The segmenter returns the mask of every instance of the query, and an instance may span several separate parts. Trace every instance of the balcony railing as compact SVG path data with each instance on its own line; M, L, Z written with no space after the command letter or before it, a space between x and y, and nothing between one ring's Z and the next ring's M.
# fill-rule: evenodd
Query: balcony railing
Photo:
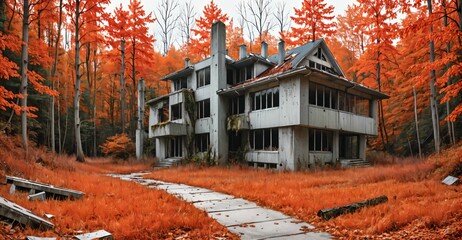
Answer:
M186 128L186 124L177 123L168 121L169 122L165 122L154 125L151 126L151 129L155 138L158 137L178 136L182 136L186 135L187 131Z

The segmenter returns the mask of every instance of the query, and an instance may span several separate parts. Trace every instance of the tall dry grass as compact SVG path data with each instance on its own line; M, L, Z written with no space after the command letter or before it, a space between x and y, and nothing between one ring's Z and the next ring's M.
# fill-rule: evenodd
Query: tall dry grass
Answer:
M133 182L128 182L109 177L103 174L115 172L120 173L137 172L151 169L149 162L140 163L120 162L115 162L111 159L87 159L87 163L77 163L74 156L57 156L47 152L43 149L31 149L29 159L25 160L18 139L12 139L0 135L0 175L12 175L85 192L84 198L80 200L70 201L47 200L43 202L31 202L26 199L27 193L9 194L9 185L0 185L0 195L29 209L38 215L52 214L57 217L50 221L56 225L54 230L44 232L27 228L10 236L13 239L24 239L25 235L69 237L79 231L87 232L102 229L111 232L116 239L173 239L181 236L187 239L208 239L214 236L232 239L237 238L203 212L195 208L190 204L179 200L163 191L147 188ZM4 229L0 233L8 236L9 232Z
M171 169L156 171L146 177L172 182L183 183L208 188L254 201L264 206L282 211L287 214L312 223L340 237L377 236L392 234L396 237L406 231L410 231L417 235L417 230L409 230L419 225L419 231L433 237L450 239L452 235L444 235L445 228L453 228L462 222L462 198L460 186L448 186L441 184L441 180L462 158L462 147L458 146L437 156L433 156L425 161L406 161L402 163L390 164L361 169L331 170L316 172L281 172L239 167L224 167L204 168L188 166ZM388 196L389 201L382 205L365 209L353 214L348 214L329 221L324 221L316 216L318 210L347 204L375 197L382 195Z

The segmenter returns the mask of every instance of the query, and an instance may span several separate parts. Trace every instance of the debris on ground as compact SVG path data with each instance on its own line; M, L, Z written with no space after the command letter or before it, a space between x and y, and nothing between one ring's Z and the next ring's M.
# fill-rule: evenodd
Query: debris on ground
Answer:
M331 208L318 211L317 215L322 218L326 220L337 217L341 215L354 212L362 208L367 207L374 206L388 201L388 200L387 196L381 196L379 197L370 199L363 201L350 204L338 207Z
M14 193L15 190L24 190L29 191L33 194L35 194L35 191L41 192L45 192L46 197L50 197L60 199L68 199L66 198L75 199L79 199L83 197L84 193L82 192L64 188L56 187L52 185L32 181L25 179L20 178L11 176L6 176L7 183L12 184L10 189L10 193Z
M46 229L55 228L53 224L41 218L34 214L30 211L12 202L11 202L4 198L0 197L0 216L11 220L11 221L19 223L34 228L39 228L43 230L48 230Z

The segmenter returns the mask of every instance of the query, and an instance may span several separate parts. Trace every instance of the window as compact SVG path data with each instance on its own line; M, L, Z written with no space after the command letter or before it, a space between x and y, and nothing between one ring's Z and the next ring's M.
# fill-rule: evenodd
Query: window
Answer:
M205 100L197 102L196 105L196 110L197 118L203 118L210 117L210 99L205 99Z
M180 103L178 104L172 105L171 108L171 120L175 120L183 118L182 117L182 104Z
M337 109L337 107L338 95L337 97L338 92L337 90L311 82L310 81L309 90L309 104L333 109Z
M253 66L251 65L249 66L247 66L246 69L246 76L245 80L248 80L253 78Z
M356 113L360 115L370 117L370 101L367 99L360 97L356 97Z
M357 135L346 135L340 134L339 139L339 157L342 158L351 159L355 159L359 158L359 136Z
M181 77L183 78L173 80L174 87L174 91L178 91L178 90L187 88L187 77Z
M249 138L250 148L254 150L256 150L277 151L279 147L279 146L278 128L267 128L269 129L265 129L251 130L249 133Z
M316 53L315 54L316 57L324 61L328 61L327 60L321 48L318 48Z
M182 138L180 137L175 137L170 139L170 146L169 157L182 157Z
M210 140L209 133L204 133L206 134L197 134L195 137L196 151L199 152L205 152L207 151L210 144Z
M239 151L240 148L241 150L242 142L242 134L241 132L237 132L237 133L233 131L234 132L228 132L228 146L229 151L231 151L235 152Z
M332 151L332 132L330 131L314 129L309 129L309 150L312 151Z
M206 67L206 68L199 70L196 72L197 82L197 86L198 88L204 86L209 85L210 83L210 67Z
M169 110L168 105L164 104L161 109L160 107L158 110L158 122L160 123L165 122L169 120Z
M250 96L252 96L252 110L257 110L271 108L275 107L279 107L279 87L274 87L276 88L273 88L254 93Z
M234 115L244 113L245 111L245 95L242 95L235 98L230 99L229 107L229 111L230 115Z
M233 69L229 69L228 67L227 72L227 84L233 85L234 83L234 73Z

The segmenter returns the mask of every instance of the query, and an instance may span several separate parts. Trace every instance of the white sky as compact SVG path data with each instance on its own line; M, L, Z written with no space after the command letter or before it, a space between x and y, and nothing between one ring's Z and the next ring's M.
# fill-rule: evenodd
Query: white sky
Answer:
M234 19L234 23L237 24L238 18L237 4L241 1L247 2L252 0L213 0L223 12L227 14ZM349 4L355 2L355 0L325 0L327 4L333 5L335 9L334 12L335 15L343 14ZM300 8L301 6L302 0L271 0L274 2L273 6L275 6L277 2L284 2L290 11L289 15L293 15L293 7ZM211 0L192 0L194 6L194 10L196 13L196 18L202 16L202 11L205 5L209 4ZM153 0L141 0L142 5L147 13L153 12L157 6L159 1ZM115 7L122 3L122 6L126 7L129 3L129 0L112 0L111 4L107 10L111 13ZM155 35L155 31L159 31L159 26L155 23L150 26L150 33ZM181 6L190 1L190 0L177 0ZM157 35L155 39L158 39Z

